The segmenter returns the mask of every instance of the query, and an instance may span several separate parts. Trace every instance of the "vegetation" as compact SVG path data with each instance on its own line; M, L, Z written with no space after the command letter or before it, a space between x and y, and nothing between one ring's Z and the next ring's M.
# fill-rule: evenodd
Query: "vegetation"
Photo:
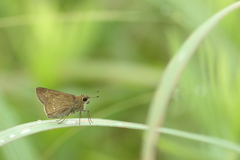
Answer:
M158 94L165 95L157 89L160 84L168 83L160 81L166 72L166 68L173 57L190 34L210 17L235 1L179 1L175 0L157 1L98 1L44 1L3 1L0 7L0 33L1 55L0 64L0 129L4 130L13 127L18 127L25 123L32 122L36 124L42 120L47 119L42 106L38 101L35 95L35 87L45 87L76 95L93 93L99 89L99 99L91 99L91 103L87 107L91 113L91 117L144 124L159 120L164 120L162 126L176 130L175 134L168 133L162 134L157 142L157 159L171 160L180 159L186 160L199 159L213 160L226 159L235 160L239 159L239 140L240 124L239 114L240 77L238 73L240 68L239 57L238 11L233 12L220 22L201 44L181 75L180 81L174 88L173 95L167 108L162 108L161 112L156 112L151 108L158 99ZM89 127L85 126L62 128L56 124L46 131L16 140L1 147L0 159L56 159L61 160L70 159L95 159L113 160L124 159L128 160L139 159L145 147L144 142L148 134L138 130L93 126ZM212 141L221 143L210 143L204 140L191 141L198 138L191 137L191 133L208 136ZM78 119L78 113L69 117ZM169 83L173 82L178 79L169 79ZM10 132L9 138L13 137Z

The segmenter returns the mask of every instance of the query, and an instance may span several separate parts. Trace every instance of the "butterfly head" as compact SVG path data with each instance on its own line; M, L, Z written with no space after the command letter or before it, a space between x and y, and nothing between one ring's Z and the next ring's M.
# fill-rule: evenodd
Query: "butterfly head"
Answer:
M78 96L81 97L81 102L82 100L83 105L91 103L90 102L90 98L97 98L100 96L90 97L88 95L82 94L84 95ZM95 92L95 93L99 93L97 92L99 91Z
M84 104L89 104L90 102L90 97L87 95L82 95L82 100Z

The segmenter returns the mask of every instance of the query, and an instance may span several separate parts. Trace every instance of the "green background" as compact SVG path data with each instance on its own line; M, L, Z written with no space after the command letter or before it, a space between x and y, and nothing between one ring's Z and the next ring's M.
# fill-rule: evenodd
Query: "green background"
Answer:
M24 0L1 0L0 5L0 129L3 130L24 123L47 119L42 106L38 101L35 92L35 87L44 87L76 95L83 94L90 95L96 91L100 91L98 99L92 99L87 108L91 113L91 118L102 118L140 123L146 123L148 110L157 85L166 66L172 57L191 33L207 19L218 11L234 2L233 0L214 1L200 0L187 0L183 1L175 0L124 1L120 0L110 1L105 0L91 1ZM178 85L175 90L167 112L164 127L217 137L238 143L240 139L240 104L239 43L240 39L239 28L239 11L235 11L224 19L203 42L184 72ZM29 160L38 159L64 160L68 159L109 160L136 160L140 158L143 131L118 128L94 127L74 127L41 132L18 140L4 146L0 150L0 159L14 160L19 159ZM210 160L236 160L240 158L238 154L215 146L167 135L161 135L157 147L158 159L165 160L195 160L199 159ZM77 113L69 117L78 117Z

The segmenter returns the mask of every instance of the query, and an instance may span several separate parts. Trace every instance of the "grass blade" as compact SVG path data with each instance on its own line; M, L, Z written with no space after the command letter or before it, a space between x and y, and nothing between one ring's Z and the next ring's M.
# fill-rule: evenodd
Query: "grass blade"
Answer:
M0 146L2 146L8 143L32 134L48 130L50 130L60 128L71 127L95 126L116 127L132 129L145 130L147 129L147 126L142 124L127 122L110 120L106 119L92 119L94 123L90 125L88 121L88 119L81 119L81 126L79 126L79 122L78 124L79 119L77 118L69 118L71 119L66 119L62 124L58 124L55 120L39 120L37 121L24 124L13 127L0 132ZM166 134L176 136L206 143L211 144L227 149L240 153L240 146L232 142L218 138L211 137L197 134L189 133L172 129L162 128L158 128L157 131Z
M216 25L225 16L236 9L240 7L240 2L236 2L220 11L210 18L206 22L196 29L194 33L187 39L175 56L171 60L162 76L161 81L158 86L150 108L147 123L150 128L145 132L143 140L142 151L142 160L151 160L155 159L155 152L154 152L157 141L159 134L154 130L163 124L166 109L173 91L176 85L179 80L183 70L193 54L204 38Z

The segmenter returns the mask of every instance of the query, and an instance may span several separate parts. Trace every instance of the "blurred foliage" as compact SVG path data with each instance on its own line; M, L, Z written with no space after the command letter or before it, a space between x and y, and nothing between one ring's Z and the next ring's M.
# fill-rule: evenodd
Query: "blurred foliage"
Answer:
M35 1L27 1L23 0L13 1L2 0L0 7L0 94L0 124L1 130L17 125L46 118L42 106L38 101L35 95L35 87L44 87L74 94L90 94L98 90L100 98L92 100L88 107L92 117L104 118L141 123L145 123L149 105L161 75L172 56L192 31L210 16L235 1L231 0L215 1L187 0L183 1L173 0L160 1L156 0L144 1L78 1L74 0L66 1L47 0ZM240 125L239 111L240 79L239 47L240 37L238 33L239 19L239 10L226 17L203 43L185 70L180 83L174 93L166 118L164 126L181 130L209 135L227 139L239 143ZM139 159L141 144L142 132L128 129L93 127L75 127L73 128L59 129L36 134L14 142L2 147L0 151L0 159L45 159L53 159L63 160L67 159L130 160ZM240 158L237 154L220 148L167 135L161 135L159 142L159 159L170 160L202 159L217 160L224 159L235 160ZM78 117L77 113L69 117Z

